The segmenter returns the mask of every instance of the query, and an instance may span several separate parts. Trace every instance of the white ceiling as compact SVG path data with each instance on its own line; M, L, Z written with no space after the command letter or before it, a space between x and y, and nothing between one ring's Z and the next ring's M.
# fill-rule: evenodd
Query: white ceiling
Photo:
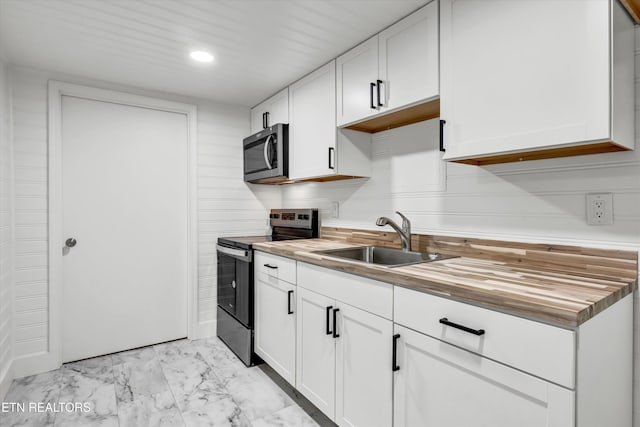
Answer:
M7 62L138 87L252 106L336 56L425 4L428 0L0 0L0 40ZM211 65L196 65L188 57L189 51L195 48L209 50L217 58Z

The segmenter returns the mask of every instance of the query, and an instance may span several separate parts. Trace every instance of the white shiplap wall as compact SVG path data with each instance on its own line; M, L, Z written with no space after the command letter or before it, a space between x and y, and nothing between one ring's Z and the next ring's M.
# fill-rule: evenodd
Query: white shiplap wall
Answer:
M12 304L13 273L12 260L13 255L12 222L12 162L10 136L9 93L6 67L0 58L0 401L2 399L12 378L11 366L13 353L12 344Z
M48 317L47 246L47 80L53 79L193 104L198 106L198 191L199 265L198 314L201 334L215 333L214 326L216 298L215 285L216 277L215 242L219 235L265 234L268 230L266 222L267 209L280 204L280 190L270 186L247 186L242 179L242 138L249 133L249 112L248 108L118 86L76 77L15 67L10 70L12 88L15 176L15 233L16 237L15 272L15 356L20 357L47 350Z
M371 178L348 181L296 184L283 187L283 207L316 206L321 208L322 225L374 229L377 216L385 215L394 218L394 211L399 210L411 219L415 233L473 236L485 238L539 242L555 242L600 247L612 247L633 250L640 250L640 29L636 26L636 151L480 167L447 163L444 179L440 165L433 157L438 155L437 122L431 121L373 135L373 169ZM614 226L587 226L585 218L585 193L610 192L614 195ZM640 427L640 302L636 291L634 336L635 348L635 426ZM338 219L331 218L331 201L340 202L340 215ZM421 165L411 164L411 158L423 158Z

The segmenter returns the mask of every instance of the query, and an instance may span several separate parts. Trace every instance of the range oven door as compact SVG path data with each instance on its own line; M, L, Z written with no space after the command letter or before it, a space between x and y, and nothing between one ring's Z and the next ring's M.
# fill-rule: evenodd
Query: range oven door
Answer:
M251 308L253 305L253 274L252 251L229 247L217 244L217 294L218 306L236 319L248 328L253 328L253 315Z
M247 182L260 183L271 183L288 180L288 124L277 124L248 137L243 140L244 172L244 180Z

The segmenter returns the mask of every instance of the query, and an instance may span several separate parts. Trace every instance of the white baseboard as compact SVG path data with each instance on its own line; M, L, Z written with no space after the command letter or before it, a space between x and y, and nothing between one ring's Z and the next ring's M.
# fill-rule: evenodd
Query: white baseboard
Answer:
M9 383L14 379L37 374L60 368L62 362L50 352L42 352L21 357L13 360L11 373ZM187 337L190 339L199 339L211 337L216 335L216 320L198 323L194 329L192 336ZM4 383L1 383L0 392L3 392Z
M17 358L13 360L13 367L14 379L37 374L57 369L61 367L61 361L50 352L41 352Z
M193 336L189 336L189 339L199 339L211 337L216 335L217 327L217 322L215 319L206 322L202 322L198 323L194 329Z
M3 401L5 397L14 378L13 362L11 362L6 370L0 376L0 401Z

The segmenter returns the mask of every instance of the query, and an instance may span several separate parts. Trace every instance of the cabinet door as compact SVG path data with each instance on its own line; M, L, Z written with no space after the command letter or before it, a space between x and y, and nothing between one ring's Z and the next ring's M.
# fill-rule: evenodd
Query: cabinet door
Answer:
M326 331L332 331L333 326L332 317L332 310L335 306L335 300L299 287L297 301L297 346L296 357L297 365L296 388L326 415L333 420L335 416L335 339L332 334Z
M363 119L378 113L377 100L375 89L372 98L371 84L376 82L378 78L378 37L377 35L336 59L337 75L336 87L337 99L337 124L340 126Z
M289 139L289 176L293 179L300 179L334 174L336 170L336 123L335 60L327 64L290 86L289 91L290 118Z
M268 127L278 123L289 123L289 110L288 89L287 87L273 96L252 109L251 112L251 134L256 133L263 129L265 124ZM266 113L267 114L266 118L262 115Z
M391 321L345 304L339 304L339 314L335 327L340 335L336 342L336 423L342 426L383 427L392 425L392 335L393 325Z
M574 425L574 393L571 391L435 339L400 326L394 325L395 332L399 335L397 354L399 369L394 376L394 426L446 427L451 426L521 427L564 426L569 427Z
M430 4L385 30L379 34L379 77L383 82L384 94L384 109L394 109L413 104L419 101L438 96L439 92L439 67L438 56L439 52L438 27L438 2L433 0Z
M445 120L445 160L541 148L610 138L610 69L609 0L593 1L555 0L551 2L532 0L509 2L498 0L442 0L440 4L441 117Z
M296 337L295 292L295 286L281 280L262 274L256 274L255 285L255 352L268 364L286 380L291 384L295 386L295 341Z
M258 132L264 128L264 118L263 114L266 112L267 106L265 101L251 109L251 122L250 135L254 134Z

